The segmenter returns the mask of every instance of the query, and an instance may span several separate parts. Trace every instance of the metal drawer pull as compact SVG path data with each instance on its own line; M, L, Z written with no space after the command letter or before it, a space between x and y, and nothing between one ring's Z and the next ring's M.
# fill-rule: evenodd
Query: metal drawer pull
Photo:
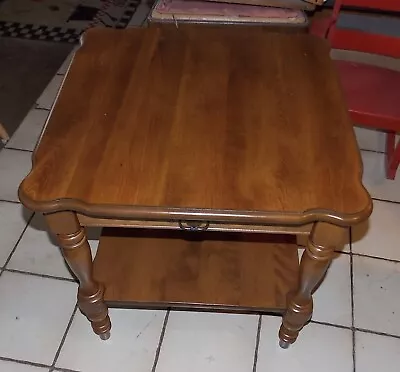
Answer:
M209 222L195 221L178 221L180 229L190 231L203 231L207 230L209 226Z

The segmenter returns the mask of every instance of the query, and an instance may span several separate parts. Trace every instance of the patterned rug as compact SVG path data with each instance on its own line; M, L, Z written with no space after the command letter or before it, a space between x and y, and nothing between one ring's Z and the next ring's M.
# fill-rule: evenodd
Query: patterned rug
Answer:
M125 28L128 24L135 13L140 3L140 0L0 0L0 36L23 38L25 39L46 40L73 43L77 42L82 32L91 27L100 26L118 28Z

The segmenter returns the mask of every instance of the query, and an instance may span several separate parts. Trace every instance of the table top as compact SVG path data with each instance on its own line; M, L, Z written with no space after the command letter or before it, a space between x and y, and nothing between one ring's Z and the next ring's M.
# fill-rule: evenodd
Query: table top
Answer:
M33 169L20 186L19 194L22 202L29 208L47 213L56 211L69 210L100 217L123 218L235 220L245 222L301 224L321 220L346 225L354 224L368 217L371 210L371 199L361 183L362 168L360 156L337 76L330 59L328 44L309 35L270 33L243 28L198 26L184 29L162 28L115 30L95 28L86 33L82 47L77 51L45 130L33 157Z

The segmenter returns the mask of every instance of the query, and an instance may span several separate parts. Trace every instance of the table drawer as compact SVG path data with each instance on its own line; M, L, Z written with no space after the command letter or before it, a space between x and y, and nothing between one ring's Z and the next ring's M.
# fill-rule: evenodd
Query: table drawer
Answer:
M78 214L78 218L82 226L109 227L143 228L177 230L206 231L237 232L264 233L294 234L297 235L309 235L313 224L309 224L298 226L257 225L226 223L220 222L176 220L166 221L142 220L130 220L114 219L96 218Z

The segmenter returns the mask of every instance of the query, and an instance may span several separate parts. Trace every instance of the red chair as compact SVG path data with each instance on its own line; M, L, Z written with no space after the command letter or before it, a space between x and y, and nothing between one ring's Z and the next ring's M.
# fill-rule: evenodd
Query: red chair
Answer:
M359 125L382 130L386 132L386 175L388 179L394 179L400 162L400 143L396 145L396 132L400 132L400 72L365 64L346 61L334 61L337 65L352 120ZM344 6L359 8L380 12L386 15L392 12L400 12L400 0L336 0L331 18L317 20L310 26L310 32L315 35L326 38L330 41L332 48L346 50L350 50L400 58L400 35L395 35L393 31L375 33L374 27L369 27L367 31L362 31L355 25L348 25L342 27L340 18L346 15L342 12ZM378 19L368 15L362 15L366 22L370 21L374 22ZM397 13L397 18L391 18L389 22L397 22L400 28L400 13Z

